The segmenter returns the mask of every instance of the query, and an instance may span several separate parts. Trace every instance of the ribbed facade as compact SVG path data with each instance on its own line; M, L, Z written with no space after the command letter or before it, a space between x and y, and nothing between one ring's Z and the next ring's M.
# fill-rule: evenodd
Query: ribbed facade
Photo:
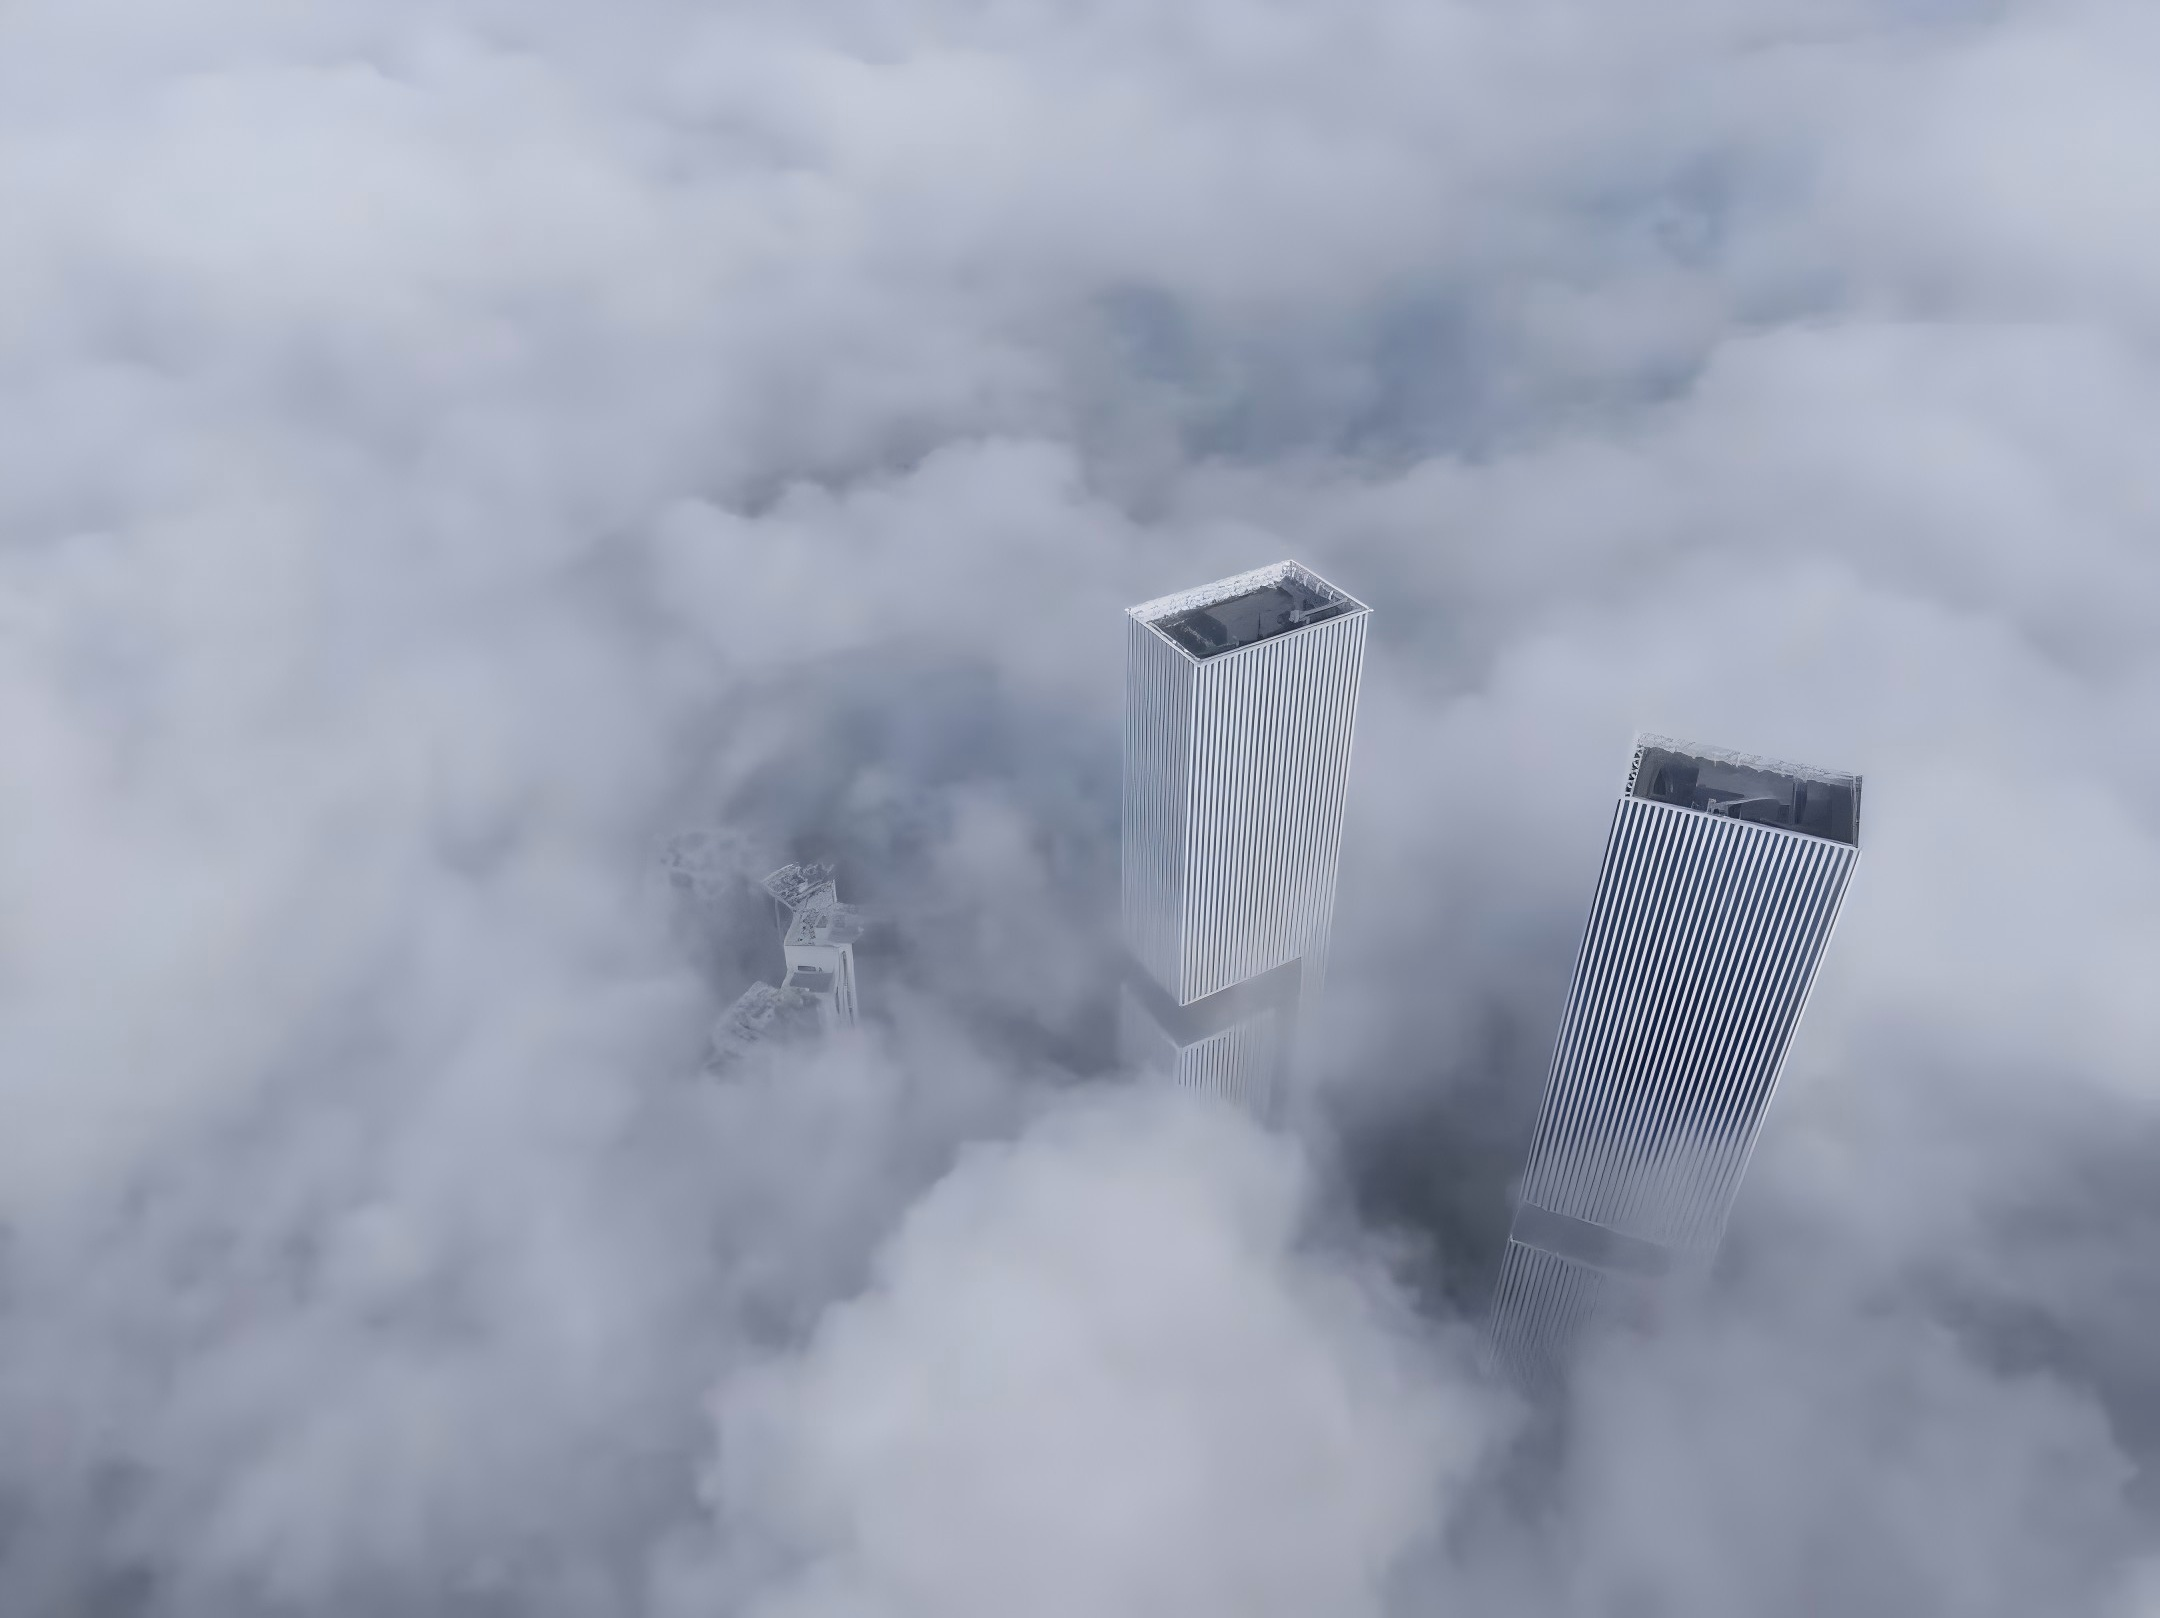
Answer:
M1551 1385L1559 1369L1558 1348L1576 1340L1593 1321L1611 1314L1615 1294L1627 1282L1591 1265L1559 1257L1534 1246L1510 1240L1495 1293L1489 1351L1498 1362L1513 1371L1522 1382L1541 1390Z
M1322 981L1335 901L1347 783L1369 612L1295 564L1280 565L1132 610L1128 614L1122 885L1124 936L1131 964L1157 991L1127 1008L1157 1025L1127 1037L1127 1054L1144 1059L1160 1036L1175 1054L1166 1065L1180 1082L1245 1100L1262 1110L1297 1017L1282 995L1309 1007ZM1209 655L1195 657L1158 628L1164 618L1287 574L1329 603L1330 617ZM1153 1016L1148 1000L1193 1010L1192 1018ZM1285 967L1265 998L1240 991ZM1233 1025L1209 1011L1238 999Z
M1617 1276L1634 1284L1703 1265L1716 1249L1859 855L1854 844L1629 795L1617 807L1563 1018L1494 1306L1492 1345L1498 1357L1532 1381L1548 1373Z
M1173 989L1178 984L1192 798L1192 743L1198 687L1197 664L1185 653L1137 618L1128 618L1127 630L1121 856L1123 930L1127 950L1158 982Z
M1367 616L1361 612L1200 664L1195 698L1188 839L1176 978L1177 997L1187 1003L1295 959L1308 962L1307 988L1317 987L1332 926L1354 720L1366 640Z

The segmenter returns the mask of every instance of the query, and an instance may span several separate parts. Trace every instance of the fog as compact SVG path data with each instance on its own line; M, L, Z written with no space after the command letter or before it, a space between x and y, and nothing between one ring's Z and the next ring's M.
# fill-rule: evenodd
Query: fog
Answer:
M0 1610L9 1614L848 1618L1038 1614L2160 1614L2160 460L2159 14L2133 0L1424 1L816 0L785 7L21 2L0 14ZM1863 861L1712 1281L1651 1338L1595 1346L1554 1429L1477 1371L1472 1347L1611 808L1638 728L1864 773ZM1373 605L1325 1048L1283 1130L1119 1081L1108 1041L1123 605L1292 555ZM711 1022L778 954L748 880L790 858L826 858L877 917L859 1034L702 1071ZM701 838L700 879L671 884L662 850Z

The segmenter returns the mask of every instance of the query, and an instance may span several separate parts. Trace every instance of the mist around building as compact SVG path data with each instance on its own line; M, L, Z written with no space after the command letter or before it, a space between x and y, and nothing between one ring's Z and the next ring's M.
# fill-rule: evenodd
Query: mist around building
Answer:
M786 5L15 0L0 22L0 1618L2057 1618L2160 1613L2160 455L2160 113L2152 0L1338 0L806 0Z

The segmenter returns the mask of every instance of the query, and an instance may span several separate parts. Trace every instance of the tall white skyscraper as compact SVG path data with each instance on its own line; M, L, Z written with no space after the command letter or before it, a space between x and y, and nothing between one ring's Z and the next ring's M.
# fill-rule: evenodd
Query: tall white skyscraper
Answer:
M1279 1099L1298 1026L1315 1004L1324 973L1335 899L1349 763L1370 609L1293 561L1287 561L1128 609L1122 836L1122 917L1128 967L1119 1017L1127 1059L1183 1084L1224 1095L1266 1116Z
M1860 777L1641 736L1611 828L1495 1295L1489 1345L1499 1363L1529 1384L1552 1378L1582 1329L1599 1316L1653 1304L1660 1278L1702 1268L1714 1254L1858 858Z

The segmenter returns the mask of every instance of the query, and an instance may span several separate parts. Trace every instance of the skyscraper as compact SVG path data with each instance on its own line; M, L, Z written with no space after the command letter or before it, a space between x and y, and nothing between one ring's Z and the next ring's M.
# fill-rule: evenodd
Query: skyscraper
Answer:
M772 903L781 935L785 975L778 987L762 981L753 983L715 1024L706 1066L713 1071L725 1070L754 1047L804 1035L854 1027L858 1023L854 945L865 929L860 911L837 900L833 866L789 864L767 876L760 885Z
M855 1027L857 1015L853 945L864 931L857 911L838 902L831 865L788 865L771 874L762 885L779 910L787 914L783 939L783 955L788 971L781 987L809 994L817 1006L822 1028Z
M1554 1375L1579 1332L1597 1316L1654 1304L1659 1279L1705 1266L1714 1253L1858 858L1860 777L1642 736L1613 819L1495 1294L1488 1346L1501 1366L1533 1385Z
M1182 1083L1232 1098L1265 1116L1278 1101L1297 1028L1315 1004L1325 967L1334 906L1348 773L1369 609L1297 563L1287 561L1128 609L1122 836L1122 914L1127 959L1120 1036L1128 1059Z

